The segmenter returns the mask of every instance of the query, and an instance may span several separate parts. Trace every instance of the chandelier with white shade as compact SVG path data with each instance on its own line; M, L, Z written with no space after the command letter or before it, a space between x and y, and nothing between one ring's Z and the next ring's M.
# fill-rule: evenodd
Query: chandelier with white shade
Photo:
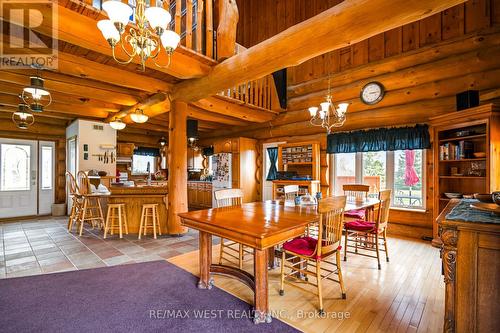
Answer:
M51 104L52 100L50 92L44 87L44 79L38 74L30 77L30 85L24 88L22 92L21 97L24 103L28 105L32 112L43 112L44 107L46 107Z
M142 109L137 108L134 113L131 113L130 116L131 120L135 122L136 123L145 123L149 118L143 111Z
M125 128L126 126L127 125L118 118L114 118L109 124L111 127L112 128L116 130L121 130Z
M321 103L319 108L315 106L313 107L309 107L310 117L311 115L310 123L315 126L320 126L326 129L328 134L330 134L333 128L340 127L345 123L346 119L346 114L349 104L347 103L339 103L337 106L333 103L332 98L330 83L330 78L328 81L328 93L326 97L326 101Z
M12 114L12 120L16 126L20 129L26 129L33 124L35 120L33 115L30 111L30 109L28 105L24 103L19 103L18 106L17 110Z
M171 19L170 13L166 10L160 7L150 7L146 8L146 0L136 0L136 5L135 10L128 5L119 1L112 0L103 3L102 7L108 15L109 20L101 20L96 24L100 30L112 49L113 58L120 64L127 64L133 61L134 58L138 57L144 72L146 60L152 59L157 67L165 68L170 65L172 54L177 47L180 41L180 36L173 31L167 29ZM157 64L156 60L162 51L162 45L168 55L168 61L166 65ZM128 60L124 61L117 59L115 52L115 47L121 47L125 54L128 56ZM131 27L126 32L126 27L132 14L135 21L135 27Z

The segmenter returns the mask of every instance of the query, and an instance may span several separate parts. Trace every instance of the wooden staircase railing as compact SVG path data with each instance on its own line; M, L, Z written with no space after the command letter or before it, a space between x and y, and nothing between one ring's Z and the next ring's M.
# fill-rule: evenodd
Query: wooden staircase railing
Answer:
M280 111L280 106L276 89L272 75L268 75L259 79L247 82L231 88L222 91L217 94L220 96L229 99L240 104L245 104L249 106L267 110Z

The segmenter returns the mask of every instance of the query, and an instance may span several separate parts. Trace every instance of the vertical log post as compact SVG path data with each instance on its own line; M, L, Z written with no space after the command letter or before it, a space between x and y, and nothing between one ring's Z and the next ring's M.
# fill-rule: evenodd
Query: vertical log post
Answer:
M222 61L234 55L236 50L236 30L239 18L238 8L235 0L221 0L219 3L219 23L217 29L217 60Z
M172 101L171 105L171 109L169 113L169 127L168 182L168 194L169 198L168 203L168 234L182 234L187 232L187 228L180 225L181 221L177 214L181 212L188 212L187 197L187 135L186 131L187 111L187 103L176 101Z
M205 37L206 45L206 56L210 58L213 58L213 37L214 39L213 30L213 0L205 0L205 7L206 29Z
M192 32L193 6L193 1L191 0L186 0L186 46L187 48L192 49Z

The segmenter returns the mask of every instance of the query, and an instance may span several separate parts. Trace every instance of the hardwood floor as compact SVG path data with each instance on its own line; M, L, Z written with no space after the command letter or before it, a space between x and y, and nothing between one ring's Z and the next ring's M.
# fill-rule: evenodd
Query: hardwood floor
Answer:
M342 301L339 285L328 281L323 284L324 305L326 314L330 318L320 318L316 311L318 304L316 295L294 285L286 284L284 297L278 294L280 272L279 268L269 272L270 286L269 290L270 306L274 316L305 332L442 332L444 305L444 283L441 274L441 263L438 250L432 247L429 243L412 239L389 238L390 263L382 262L382 270L377 270L377 260L360 256L350 255L347 262L341 262L347 290L347 299ZM248 302L253 303L253 295L248 287L232 279L215 275L215 285ZM197 251L166 259L198 276L198 254ZM246 264L245 269L252 271L252 261ZM214 259L219 254L217 245L213 251ZM314 290L309 285L303 289Z

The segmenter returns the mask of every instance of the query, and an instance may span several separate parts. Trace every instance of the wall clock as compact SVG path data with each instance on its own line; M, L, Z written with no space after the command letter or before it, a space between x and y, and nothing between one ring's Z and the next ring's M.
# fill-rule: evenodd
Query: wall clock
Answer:
M374 81L368 83L361 89L360 98L362 102L369 105L373 105L376 104L382 100L384 96L385 90L382 84L378 82Z

